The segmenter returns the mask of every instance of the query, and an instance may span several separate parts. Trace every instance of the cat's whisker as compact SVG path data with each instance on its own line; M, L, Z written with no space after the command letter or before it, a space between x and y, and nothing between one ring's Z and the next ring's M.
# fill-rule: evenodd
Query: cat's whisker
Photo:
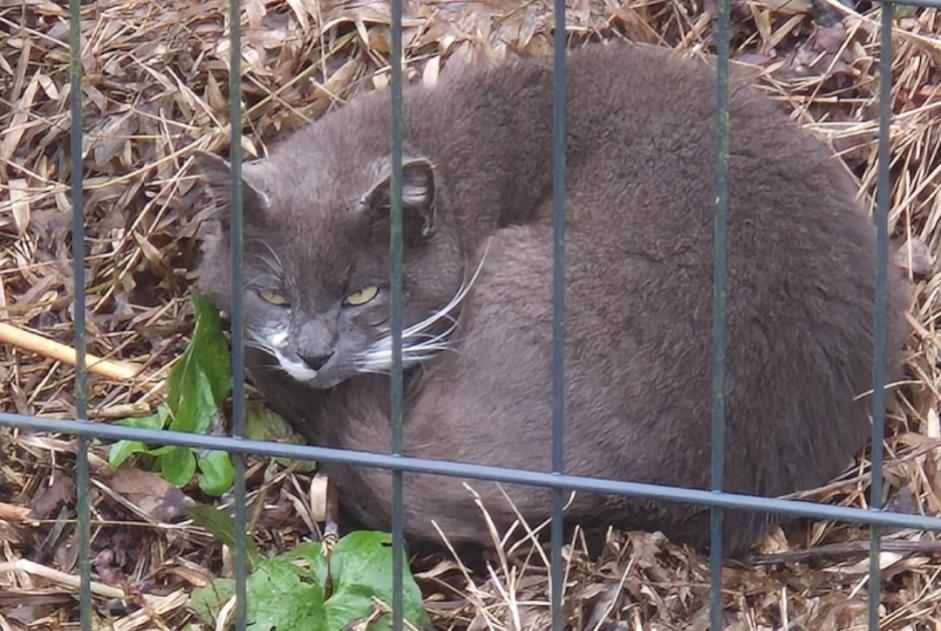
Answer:
M442 308L434 313L426 319L419 322L403 331L403 337L428 328L435 324L439 319L447 318L456 323L455 319L449 313L461 303L475 283L482 269L488 253L491 241L488 239L485 246L484 252L478 265L473 275L470 280L462 284L455 296Z
M455 328L453 327L444 332L428 339L403 348L403 363L410 364L432 358L437 351L449 350L450 345L446 342L447 335ZM388 367L391 362L391 349L382 349L371 354L360 366L375 365Z
M271 372L285 372L283 368L279 364L273 363L275 364L266 364L258 365L254 366L253 370L263 370Z
M283 274L283 264L278 254L269 243L262 239L255 238L247 242L246 245L260 245L266 252L259 253L255 252L248 255L253 260L265 266L274 277L281 277Z
M453 325L438 335L425 334L429 338L420 342L403 347L403 367L408 368L417 363L433 359L439 352L448 351L455 351L447 341L448 337L457 326L456 320ZM391 370L391 348L384 348L370 353L356 365L361 372L379 374L388 374Z
M403 329L402 334L402 354L403 368L409 367L417 363L431 359L441 351L450 350L449 338L458 326L458 319L450 313L466 298L478 278L488 254L491 241L488 239L479 263L470 279L462 283L458 290L448 303L424 319ZM358 356L356 362L358 371L385 374L391 370L392 356L392 341L390 335L384 335ZM429 330L443 321L449 324L444 330L436 333Z
M283 269L283 265L280 257L272 246L266 241L259 241L264 248L268 251L271 257L270 261L277 270L280 273Z
M269 347L270 345L260 338L249 333L244 337L244 344L251 347L258 348L263 350Z

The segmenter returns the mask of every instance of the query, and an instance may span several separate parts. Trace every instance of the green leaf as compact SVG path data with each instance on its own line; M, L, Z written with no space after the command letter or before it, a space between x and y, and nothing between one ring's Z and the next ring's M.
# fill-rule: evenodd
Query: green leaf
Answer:
M205 624L214 627L219 612L224 603L235 594L235 585L233 579L216 578L207 585L196 589L191 594L187 607Z
M185 509L184 513L198 525L207 531L223 544L231 548L235 549L235 527L233 518L211 505L199 504ZM250 569L259 563L257 548L254 539L246 535L244 539Z
M130 427L154 430L160 430L164 428L167 419L169 415L169 409L162 403L154 414L141 417L130 417L115 421L115 424Z
M322 587L314 581L310 569L277 558L263 563L248 579L247 588L250 594L248 601L248 611L249 627L254 631L340 631L341 627L329 626L326 619Z
M259 401L249 401L246 406L246 437L255 440L267 440L297 444L304 444L304 439L294 431L290 424L281 416ZM277 457L273 460L283 466L301 472L309 472L316 469L316 463L308 460L294 459Z
M161 474L163 478L172 484L181 487L188 483L195 473L196 467L196 463L194 454L191 448L185 447L172 446L168 451L160 456L160 462Z
M173 445L163 445L165 446L150 448L145 452L149 455L156 457L160 457L175 451L175 450L180 448Z
M916 14L918 9L916 6L899 4L893 4L892 7L893 16L897 18L905 18L910 17Z
M246 426L245 434L247 438L255 440L268 440L298 444L303 444L303 438L298 435L284 418L259 401L252 400L247 403L245 416Z
M109 452L109 465L111 469L118 469L132 454L143 453L153 456L159 456L171 448L167 447L150 449L143 441L121 440L111 445ZM131 417L114 422L120 425L145 429L158 430L162 429L169 412L165 406L160 406L156 413L143 417Z
M132 455L138 453L145 453L152 456L160 456L171 448L158 448L152 449L142 442L138 441L122 440L111 445L109 452L109 466L113 469L117 469ZM141 417L131 417L115 421L115 424L131 427L154 430L162 430L169 416L169 410L165 405L161 405L154 414Z
M200 294L193 292L191 298L196 316L196 325L193 338L194 354L198 355L199 363L203 368L210 380L214 397L217 402L222 402L228 394L231 387L231 380L228 343L223 333L222 321L217 310Z
M200 474L198 479L199 487L205 494L216 497L220 496L232 486L234 479L234 470L228 453L221 451L211 451L204 457L197 458L197 464Z
M166 404L159 407L156 413L146 417L124 419L116 423L127 426L158 430L166 427L178 431L205 433L231 387L228 347L217 310L197 292L191 295L196 320L193 336L186 350L173 367L168 378L168 396ZM196 471L197 463L193 450L174 446L165 446L151 449L139 441L120 441L110 449L109 462L115 469L135 453L148 453L156 458L155 465L166 480L181 487L188 483ZM231 486L234 475L228 457L223 454L212 454L200 460L200 487L210 495L220 495Z
M329 630L340 629L351 621L368 617L373 610L372 597L376 597L392 607L392 553L390 533L369 531L355 531L340 540L334 550L330 560L333 585L332 593L325 603ZM402 569L404 614L406 619L420 627L427 622L427 615L422 606L421 593L406 564ZM385 616L370 626L370 630L391 629L391 616Z
M173 412L173 419L170 424L170 429L178 431L205 433L209 426L212 418L218 408L218 402L214 401L208 376L197 366L191 366L185 380L176 386L183 391L178 400L177 407ZM174 395L174 386L170 385L170 396Z
M373 612L373 596L391 606L392 585L391 534L382 532L361 531L351 533L339 541L330 558L332 593L327 595L324 587L327 582L327 562L321 555L320 544L315 542L301 544L291 551L257 564L247 583L249 628L255 631L340 631L352 622L367 619ZM205 620L212 620L224 600L231 594L230 585L221 584L208 594L205 587L192 595L190 606ZM405 618L417 627L427 624L428 618L422 607L421 594L406 565L403 569ZM227 531L224 537L232 537L231 520L211 507L202 506L188 509L187 514L213 533L220 527ZM370 631L391 629L391 616L387 615L370 625Z
M229 371L229 356L227 343L222 331L221 321L217 311L205 298L193 291L191 297L195 315L195 326L192 338L186 350L171 370L168 380L169 389L168 404L175 418L193 412L193 405L189 400L195 396L199 400L211 400L215 406L225 399L231 387L231 377ZM193 391L193 387L203 387L202 383L197 386L200 372L205 379L209 390L208 397L203 393ZM183 424L198 427L200 423L183 420Z
M113 470L118 468L132 455L136 453L147 452L148 448L145 444L139 441L121 440L116 443L112 444L109 451L109 467Z
M320 585L324 585L327 583L328 575L327 563L323 556L320 542L308 542L299 544L292 549L274 558L289 562L305 565L310 568L313 579Z

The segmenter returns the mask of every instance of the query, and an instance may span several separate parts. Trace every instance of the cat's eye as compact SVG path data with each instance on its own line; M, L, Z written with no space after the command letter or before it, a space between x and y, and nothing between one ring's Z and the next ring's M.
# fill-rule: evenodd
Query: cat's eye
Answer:
M366 304L375 298L378 293L379 289L377 286L369 286L345 296L344 303L351 306L358 306Z
M280 306L284 306L288 305L288 299L283 295L275 291L264 289L258 290L258 295L266 302L273 305Z

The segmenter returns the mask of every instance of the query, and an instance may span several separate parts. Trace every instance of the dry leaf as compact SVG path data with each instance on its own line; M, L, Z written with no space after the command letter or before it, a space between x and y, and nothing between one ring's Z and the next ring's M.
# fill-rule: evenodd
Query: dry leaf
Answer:
M843 45L846 39L847 34L846 29L842 23L837 23L831 26L821 26L815 23L814 30L810 38L814 48L831 53L836 53Z
M929 248L919 237L914 236L894 253L894 260L895 264L906 269L910 269L914 276L923 277L930 275L933 269L934 262Z
M71 503L75 501L75 487L72 478L60 473L54 476L51 484L42 486L30 503L30 516L35 519L48 519L52 517L62 503Z
M20 178L16 178L9 181L9 194L12 213L15 226L19 235L23 235L26 231L29 225L30 219L30 208L28 188L28 180Z
M195 505L195 501L186 495L182 491L165 480L159 474L126 467L117 470L111 478L110 483L111 489L120 494L156 521L161 522L169 521L180 515L185 508Z

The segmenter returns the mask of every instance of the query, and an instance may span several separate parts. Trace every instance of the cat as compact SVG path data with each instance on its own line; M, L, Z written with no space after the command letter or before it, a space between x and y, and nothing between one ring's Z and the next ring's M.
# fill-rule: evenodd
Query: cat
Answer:
M716 92L714 62L656 47L592 44L567 54L565 397L564 469L567 473L702 488L710 485L711 350ZM546 58L517 59L443 74L439 84L404 88L403 229L403 299L405 390L404 453L415 456L549 471L551 462L552 220L552 65ZM777 105L733 71L730 102L725 489L774 497L825 483L844 469L867 441L873 359L875 228L856 200L857 186L820 141L792 123ZM246 366L258 390L313 444L379 452L390 450L389 381L391 362L389 277L390 117L387 91L376 89L286 137L268 156L243 166ZM411 542L438 540L432 519L451 542L490 546L484 518L461 479L405 474L405 533ZM672 540L701 548L708 545L708 508L642 499L577 493L565 510L567 524L663 531ZM391 476L387 471L322 463L340 488L343 510L368 527L389 527ZM223 310L230 306L228 237L223 212L219 231L207 230L196 286ZM890 382L900 376L908 289L900 270L889 269L887 372ZM780 520L779 516L727 511L724 529L727 554L740 554ZM550 490L504 485L516 508L533 526L549 515ZM225 160L203 152L199 168L220 209L228 205L229 168ZM471 483L500 530L518 517L495 483Z

